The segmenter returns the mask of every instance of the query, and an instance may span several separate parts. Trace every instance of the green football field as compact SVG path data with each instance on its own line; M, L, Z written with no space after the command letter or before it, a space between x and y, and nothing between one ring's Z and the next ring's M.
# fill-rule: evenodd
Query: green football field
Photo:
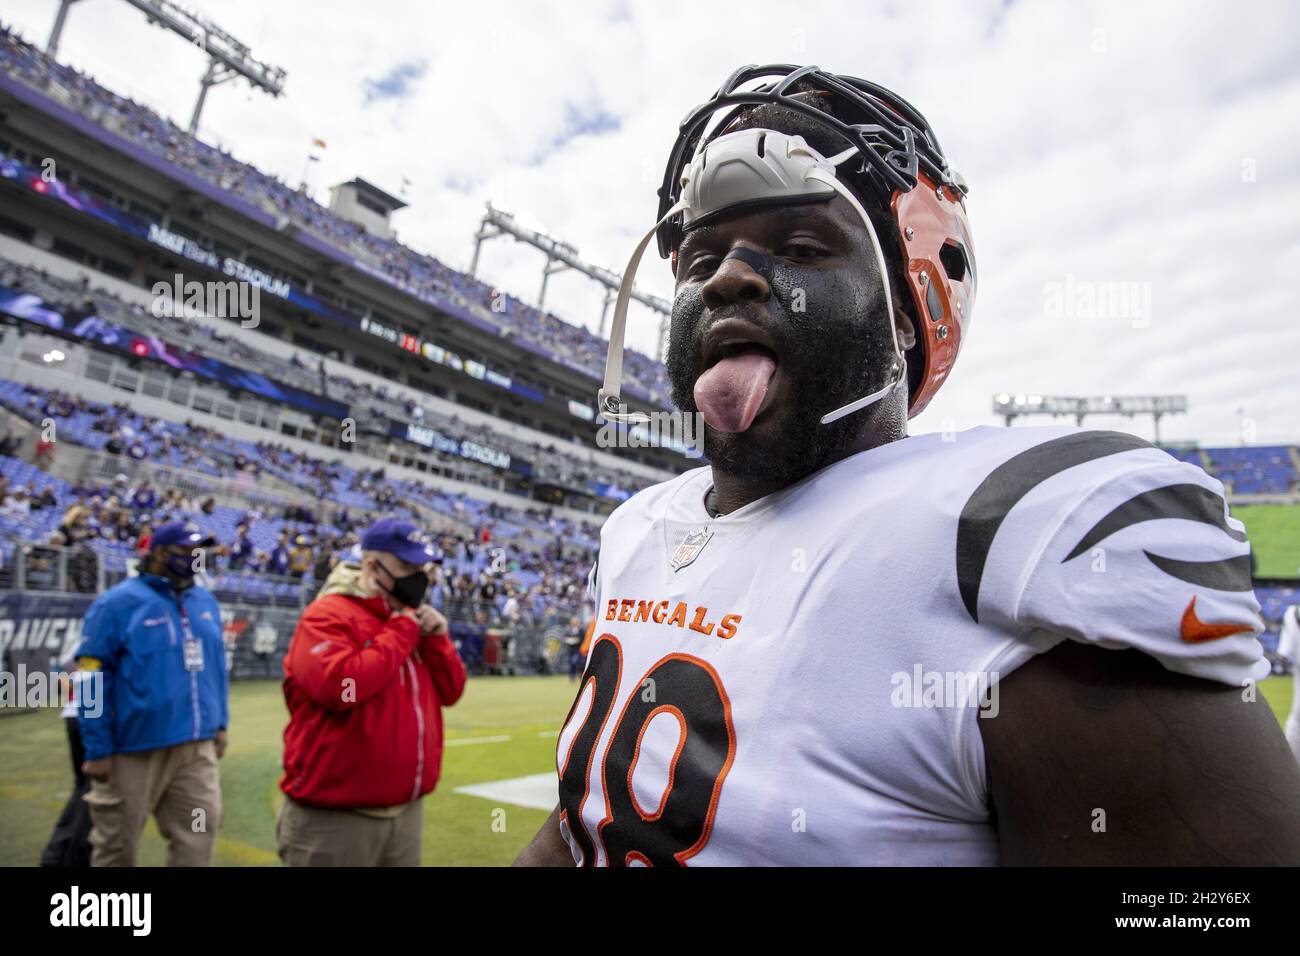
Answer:
M448 739L439 786L426 802L423 859L425 865L506 865L524 847L550 812L454 792L456 788L553 772L556 736L577 688L563 677L471 678L461 702L443 712ZM225 815L218 841L218 865L277 865L274 822L282 797L277 786L281 770L282 733L288 717L278 681L250 681L230 685L230 746L221 766ZM0 717L0 866L36 864L73 783L65 733L56 710ZM166 847L151 819L142 842L141 865L162 865Z
M1239 505L1232 507L1231 513L1245 524L1256 558L1256 576L1261 577L1280 577L1287 578L1300 576L1300 505Z
M461 702L445 711L448 739L441 782L426 806L423 861L427 865L507 865L533 835L550 811L518 806L502 800L454 792L458 789L554 772L555 736L576 690L564 677L511 678L472 677ZM231 746L221 765L226 817L218 840L217 861L219 865L278 865L273 824L281 799L278 787L282 730L287 719L278 682L256 681L231 685ZM71 772L62 722L54 709L0 719L0 866L35 865L71 787ZM1260 686L1280 722L1290 708L1292 679L1271 677ZM166 847L151 820L142 841L141 864L162 865Z

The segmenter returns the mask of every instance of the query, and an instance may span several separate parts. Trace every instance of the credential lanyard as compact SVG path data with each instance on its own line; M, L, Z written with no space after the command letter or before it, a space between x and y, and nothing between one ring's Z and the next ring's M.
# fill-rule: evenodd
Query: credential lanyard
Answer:
M182 596L178 594L176 597L181 617L183 634L184 665L187 671L204 671L204 660L202 644L194 635L191 628Z

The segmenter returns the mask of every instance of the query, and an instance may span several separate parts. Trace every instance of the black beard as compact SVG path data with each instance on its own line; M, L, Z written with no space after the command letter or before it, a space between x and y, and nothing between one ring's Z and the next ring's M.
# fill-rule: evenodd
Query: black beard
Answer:
M895 351L887 310L878 286L844 270L803 269L777 261L770 284L770 299L765 303L734 302L714 311L705 309L698 283L683 288L675 297L666 365L672 387L672 401L682 412L698 413L692 391L701 372L701 339L709 326L723 317L740 316L762 327L773 339L787 390L782 406L766 411L781 438L757 437L754 428L738 433L723 433L704 425L704 453L713 467L740 479L783 488L835 461L862 434L873 406L824 425L819 421L825 414L885 386ZM792 309L797 290L802 290L803 312Z

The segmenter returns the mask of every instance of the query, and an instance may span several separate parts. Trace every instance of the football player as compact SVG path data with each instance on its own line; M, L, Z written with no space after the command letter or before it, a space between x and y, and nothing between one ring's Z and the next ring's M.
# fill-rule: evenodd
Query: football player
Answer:
M1293 686L1292 707L1285 725L1285 736L1298 762L1300 762L1300 604L1289 606L1284 612L1277 651L1279 656L1286 660L1293 676Z
M991 428L907 437L907 419L924 408L948 375L970 326L977 271L960 178L921 113L881 86L804 66L744 67L683 121L660 191L660 220L632 255L617 302L600 409L608 420L636 422L619 397L627 293L649 240L672 262L676 283L667 364L678 409L703 416L707 466L638 493L607 519L590 585L598 619L579 692L558 740L559 805L517 862L521 864L640 865L1300 863L1300 771L1254 682L1267 674L1243 526L1228 514L1220 482L1127 434L1063 428Z

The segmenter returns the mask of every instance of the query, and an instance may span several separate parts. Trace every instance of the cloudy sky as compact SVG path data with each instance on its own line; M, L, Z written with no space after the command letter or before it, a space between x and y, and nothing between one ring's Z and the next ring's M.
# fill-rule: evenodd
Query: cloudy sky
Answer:
M898 91L924 112L967 182L981 284L969 336L956 372L912 430L922 432L994 422L993 394L1187 394L1191 412L1164 422L1164 438L1218 443L1300 441L1300 327L1294 283L1300 265L1300 14L1285 2L1125 3L971 0L887 3L750 0L744 4L639 0L543 3L298 0L187 0L288 75L284 97L275 100L237 80L210 93L199 133L261 168L298 183L314 136L328 143L308 177L314 193L357 175L409 199L396 221L403 240L461 269L469 266L475 230L487 200L575 245L591 260L619 269L656 212L655 192L679 119L744 63L796 62L872 79ZM185 125L206 63L201 52L155 27L124 0L83 0L71 10L59 57ZM540 284L541 254L506 239L486 244L479 275L533 302ZM594 328L600 316L601 290L574 273L552 277L547 303L559 315ZM6 0L0 17L43 45L58 7L55 0ZM667 296L672 290L667 264L652 257L642 268L641 286ZM1135 312L1088 308L1090 293L1130 289ZM655 317L636 312L632 341L653 348ZM1098 419L1090 423L1151 435L1150 422Z

